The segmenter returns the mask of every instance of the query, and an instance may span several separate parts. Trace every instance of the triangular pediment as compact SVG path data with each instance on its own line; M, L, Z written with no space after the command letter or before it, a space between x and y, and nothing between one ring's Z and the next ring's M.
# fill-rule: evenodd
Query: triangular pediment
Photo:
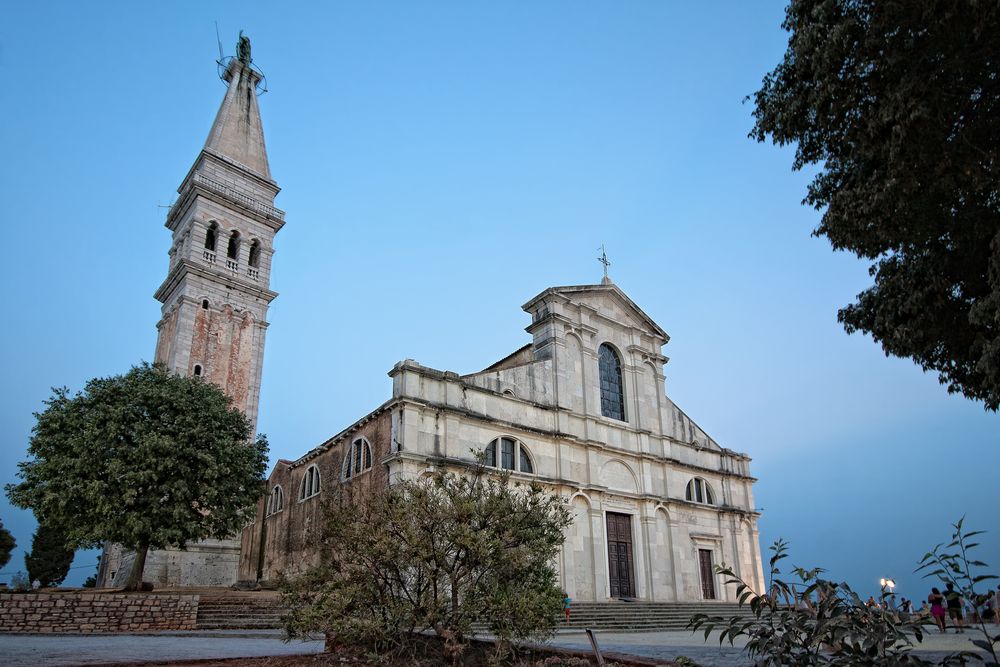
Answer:
M568 302L591 308L606 317L617 322L630 324L662 339L664 345L669 340L669 336L659 325L640 308L615 284L608 281L601 284L593 285L566 286L552 287L544 291L522 306L525 311L532 312L539 301L553 296Z

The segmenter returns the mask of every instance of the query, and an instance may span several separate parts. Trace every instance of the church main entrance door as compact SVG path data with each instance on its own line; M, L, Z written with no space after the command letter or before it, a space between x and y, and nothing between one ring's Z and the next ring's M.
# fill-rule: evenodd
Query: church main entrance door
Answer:
M607 512L607 534L610 582L610 591L611 597L635 597L632 546L631 515Z
M710 600L716 599L715 585L714 582L715 575L712 560L712 554L711 550L699 549L699 566L701 578L702 593L703 599Z

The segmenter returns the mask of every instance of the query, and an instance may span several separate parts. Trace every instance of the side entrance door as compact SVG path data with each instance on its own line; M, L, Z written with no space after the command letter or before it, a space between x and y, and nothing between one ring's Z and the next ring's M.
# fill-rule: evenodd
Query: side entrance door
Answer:
M716 599L715 584L714 582L715 578L712 560L712 551L705 549L699 549L699 563L700 567L701 583L703 599L710 600Z
M635 597L632 545L631 515L612 513L607 514L607 534L611 598Z

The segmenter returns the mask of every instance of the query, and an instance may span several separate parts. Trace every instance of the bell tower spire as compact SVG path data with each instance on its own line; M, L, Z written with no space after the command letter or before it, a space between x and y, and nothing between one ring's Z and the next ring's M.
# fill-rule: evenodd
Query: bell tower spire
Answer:
M268 306L277 294L269 289L274 236L284 224L284 213L273 205L279 189L270 174L256 93L264 76L252 65L249 40L241 34L236 57L219 61L228 88L205 144L178 189L178 198L167 214L165 225L172 233L167 276L154 295L162 303L155 359L178 374L200 376L220 387L256 427ZM186 545L186 550L151 550L146 557L143 579L159 586L228 586L236 582L240 553L238 540L204 540ZM99 572L99 586L120 585L129 570L132 554L118 545L106 545Z
M206 150L235 162L267 180L271 179L256 91L262 79L261 73L253 67L250 52L249 39L242 35L241 31L237 57L228 59L222 78L228 85L228 91L220 107L205 144Z
M155 360L182 374L200 376L220 386L256 426L268 305L278 295L269 289L274 236L284 224L284 213L273 205L280 188L271 178L257 96L263 76L252 63L249 40L241 33L236 56L221 60L222 76L228 87L204 146L178 189L178 199L167 214L166 226L173 234L167 277L154 295L163 304Z

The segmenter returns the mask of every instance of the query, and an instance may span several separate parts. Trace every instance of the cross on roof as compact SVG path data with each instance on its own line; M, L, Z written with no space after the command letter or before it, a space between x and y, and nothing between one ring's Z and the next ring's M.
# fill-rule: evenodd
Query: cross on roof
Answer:
M597 258L599 262L603 264L604 278L607 279L608 277L608 268L611 263L607 258L604 245L602 243L601 250L601 255Z

